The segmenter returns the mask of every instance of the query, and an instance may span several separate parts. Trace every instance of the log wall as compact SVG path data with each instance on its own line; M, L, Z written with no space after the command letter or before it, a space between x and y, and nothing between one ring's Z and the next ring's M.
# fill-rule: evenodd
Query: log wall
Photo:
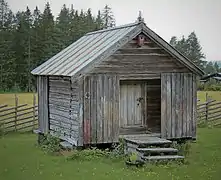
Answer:
M76 145L78 144L79 132L79 123L78 119L79 107L79 99L78 92L79 88L77 82L72 82L70 77L54 77L50 76L49 79L49 115L50 121L49 119L50 129L51 131L62 139L67 141Z

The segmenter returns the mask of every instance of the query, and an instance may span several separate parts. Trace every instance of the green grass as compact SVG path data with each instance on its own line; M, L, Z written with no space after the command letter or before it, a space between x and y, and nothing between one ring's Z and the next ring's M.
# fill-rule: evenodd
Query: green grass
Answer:
M201 102L204 102L206 98L206 92L208 92L208 95L213 99L217 99L215 100L221 101L221 92L219 91L198 91L198 93L197 95L199 100L200 98ZM14 106L15 102L15 98L13 93L2 93L4 94L0 94L0 104L8 104L10 106ZM17 93L17 96L19 100L19 104L27 104L32 105L33 103L33 93Z
M16 94L18 98L18 104L27 104L31 106L33 105L33 93L16 93ZM0 105L2 104L6 104L10 106L15 106L15 94L9 93L3 93L5 94L0 94Z
M221 92L219 91L198 91L198 94L197 95L199 100L200 98L201 102L205 102L206 98L206 93L208 93L208 96L215 100L220 101L221 101Z
M216 129L199 129L197 143L193 143L190 155L187 159L189 163L188 164L180 165L174 163L170 165L157 165L159 166L150 165L144 168L137 169L127 168L123 162L113 162L109 160L83 161L67 161L64 157L47 155L35 146L36 136L32 134L11 134L1 139L0 140L0 180L10 180L14 179L21 180L50 180L71 180L75 179L79 180L88 179L94 180L103 179L107 180L120 179L132 180L136 179L143 180L152 179L150 180L193 179L201 179L199 180L210 179L216 180L220 179L221 171L221 139L220 141L221 129Z

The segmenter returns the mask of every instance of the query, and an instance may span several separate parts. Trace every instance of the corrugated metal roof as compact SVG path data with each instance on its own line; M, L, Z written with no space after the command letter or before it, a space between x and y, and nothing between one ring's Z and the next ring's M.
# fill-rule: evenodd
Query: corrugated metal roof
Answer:
M54 56L47 61L36 68L30 73L37 75L52 75L73 76L79 71L86 66L104 52L110 47L117 42L123 37L136 28L139 23L134 23L123 26L92 32L87 34Z

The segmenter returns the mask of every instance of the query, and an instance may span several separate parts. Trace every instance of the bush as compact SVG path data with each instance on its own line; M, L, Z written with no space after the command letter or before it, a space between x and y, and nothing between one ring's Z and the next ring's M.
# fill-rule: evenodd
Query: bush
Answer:
M60 139L51 135L50 133L46 134L48 135L42 136L42 138L40 138L39 144L40 146L45 152L50 153L55 153L60 151L61 149L60 143Z
M120 142L116 147L115 145L113 150L108 149L102 150L95 147L93 148L81 150L74 150L71 156L68 157L68 159L75 160L96 160L100 159L105 158L113 160L119 160L124 158L125 157L124 152L124 143L121 139Z
M74 150L72 155L68 157L68 159L75 160L90 160L99 159L103 157L108 157L109 155L109 154L108 150L103 150L105 151L95 148L91 148L93 149L76 150Z
M174 148L178 149L178 153L181 155L185 156L185 157L189 155L191 150L191 142L189 141L184 141L186 142L175 143L173 144Z

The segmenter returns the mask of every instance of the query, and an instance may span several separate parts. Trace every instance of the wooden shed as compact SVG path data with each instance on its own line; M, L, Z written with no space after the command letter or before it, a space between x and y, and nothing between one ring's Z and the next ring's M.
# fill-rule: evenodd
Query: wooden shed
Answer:
M120 135L144 134L149 133L157 133L163 138L169 139L180 138L196 138L196 114L197 94L196 79L198 75L201 76L204 72L145 25L144 21L140 22L103 30L88 33L78 40L32 71L32 74L37 75L37 82L39 118L39 130L43 133L49 132L74 145L79 146L90 144L111 143L118 142Z

